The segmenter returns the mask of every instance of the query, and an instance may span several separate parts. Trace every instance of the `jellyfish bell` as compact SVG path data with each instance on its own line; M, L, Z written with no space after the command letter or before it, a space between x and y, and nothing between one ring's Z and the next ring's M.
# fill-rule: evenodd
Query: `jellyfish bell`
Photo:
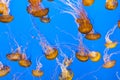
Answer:
M84 62L88 61L89 57L88 58L88 54L86 54L83 52L77 52L76 54L76 58L81 61Z
M41 0L28 0L29 3L34 5L35 4L39 4L43 1Z
M23 67L28 67L32 64L31 60L27 59L26 54L21 54L21 59L19 61L19 65Z
M99 33L89 33L85 35L85 38L89 40L96 40L100 38L101 38L101 34Z
M82 34L86 34L90 32L91 30L92 32L92 27L93 29L92 24L88 23L89 24L85 23L82 23L84 24L80 24L79 28L78 26L78 31L82 33Z
M118 20L118 26L120 29L120 20Z
M82 0L82 4L85 6L91 6L94 2L94 0Z
M105 47L108 48L115 48L116 47L118 43L116 42L108 41L105 43Z
M45 57L49 60L52 60L56 58L58 54L58 50L55 48L46 47L48 48L45 53Z
M1 15L0 18L0 22L6 23L10 22L15 18L11 15Z
M102 55L98 52L93 51L88 54L88 55L91 61L96 62L100 60L101 56Z
M14 53L11 53L6 55L7 59L11 60L12 61L19 61L21 58L21 54L18 52Z
M36 77L40 77L43 76L44 72L43 74L43 71L39 70L32 70L32 75Z
M105 8L109 10L113 10L117 8L118 4L118 1L116 0L106 0Z
M49 23L50 22L50 18L48 17L42 17L41 16L40 21L44 23Z
M105 62L103 65L104 68L111 68L115 66L116 62L115 60L112 60Z
M59 80L72 80L74 75L72 71L71 70L67 70L67 69L63 71L62 72L59 77Z
M4 67L0 69L0 77L6 76L10 71L10 67L6 66L2 66Z

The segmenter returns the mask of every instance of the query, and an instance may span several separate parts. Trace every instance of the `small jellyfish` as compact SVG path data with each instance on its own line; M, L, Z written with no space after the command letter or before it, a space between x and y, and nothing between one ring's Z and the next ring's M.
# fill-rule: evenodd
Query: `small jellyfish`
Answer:
M49 23L50 22L50 18L48 17L42 17L41 16L40 21L44 23Z
M116 0L106 0L105 8L109 10L113 10L117 8L118 4L118 1Z
M120 20L118 20L118 26L120 29Z
M19 65L23 67L29 67L32 63L29 59L28 60L26 54L21 54L21 59L19 61Z
M95 33L95 31L93 29L91 32L85 35L85 38L89 40L97 40L97 39L101 38L101 34L99 33Z
M91 51L88 55L91 61L96 62L100 60L101 56L101 54L100 53L95 51Z
M35 70L32 70L32 75L36 77L40 77L43 76L44 72L41 70L42 66L42 64L38 61L37 60L37 65Z
M16 52L13 52L6 55L7 58L12 61L19 61L21 58L20 48L18 48Z
M60 67L61 69L61 73L59 77L59 80L72 80L74 75L72 71L66 68L69 67L63 63L66 63L64 62L66 60L62 60L64 61L62 63L59 62L58 58L56 58L57 63Z
M104 64L101 66L104 68L111 68L115 66L116 62L116 60L110 60L111 57L115 54L116 54L120 53L120 51L115 52L110 54L108 54L109 49L107 47L104 51L104 55L103 58Z
M108 31L105 37L105 42L106 40L105 47L108 48L115 48L117 46L118 42L114 41L114 42L109 38L111 34L112 35L113 34L118 25L115 25L113 28Z
M12 21L14 17L8 13L10 12L9 6L10 0L5 1L5 0L0 1L4 4L2 14L0 17L0 22L2 22L7 23ZM4 6L5 6L5 7L4 8Z
M91 6L94 2L94 0L82 0L83 5L86 6Z
M8 66L4 66L2 62L0 62L0 77L6 76L10 71L10 67Z
M86 12L83 7L82 2L79 1L81 0L72 1L74 0L69 0L63 1L64 0L60 1L64 4L65 4L65 6L69 8L66 9L62 11L65 13L71 14L74 18L76 22L78 27L78 31L84 34L89 33L92 29L93 28L89 18L88 17Z

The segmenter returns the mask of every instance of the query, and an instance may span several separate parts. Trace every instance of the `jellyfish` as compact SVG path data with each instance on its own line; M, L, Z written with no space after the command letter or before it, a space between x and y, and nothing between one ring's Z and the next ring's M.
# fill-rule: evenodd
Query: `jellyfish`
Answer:
M6 76L10 71L10 67L8 66L3 65L3 64L0 60L0 77Z
M28 13L29 13L36 17L42 17L47 15L49 11L49 8L45 8L41 7L41 1L43 0L29 0L30 3L27 8Z
M116 0L106 0L105 7L105 8L109 10L113 10L117 8L118 4L118 1Z
M21 59L19 61L19 65L23 67L27 67L26 68L30 66L32 64L31 60L28 59L26 54L24 53L21 54Z
M117 46L118 42L114 41L114 42L109 38L111 34L112 35L113 34L118 25L116 25L111 29L109 30L105 36L105 42L106 40L105 47L108 48L115 48Z
M42 34L41 36L41 34L35 23L33 19L31 17L32 21L31 21L33 25L33 27L35 30L36 32L37 30L38 35L37 33L38 37L32 36L33 39L37 39L39 42L39 43L41 46L46 58L49 60L53 60L58 56L58 52L57 48L51 45L50 44Z
M103 59L104 63L102 66L104 68L111 68L115 66L116 62L116 60L112 60L110 59L113 55L118 54L120 53L120 51L115 52L108 54L109 48L105 48L104 53Z
M88 54L88 55L91 61L96 62L100 60L101 56L100 52L92 51Z
M45 23L49 23L50 22L50 18L48 17L40 17L41 22Z
M118 20L118 26L120 29L120 20Z
M65 4L66 7L67 5L67 9L63 10L64 14L65 13L71 14L74 18L76 22L78 27L78 31L84 34L89 33L92 29L93 28L89 18L88 18L87 14L82 5L82 1L81 3L80 0L72 1L74 0L69 0L63 1L65 0L60 0L61 2Z
M59 77L59 80L72 80L74 75L72 71L66 68L69 66L64 64L65 63L64 60L61 64L58 59L57 57L56 59L57 63L60 67L61 69L61 73Z
M92 31L85 35L85 38L89 40L96 40L100 38L101 38L101 34L100 33L96 33L93 29Z
M7 23L12 21L14 17L8 13L10 12L9 6L10 0L1 0L0 3L2 4L1 7L2 10L1 9L0 11L2 11L2 14L0 17L0 22L2 22Z
M85 6L91 6L94 2L94 0L82 0L82 4Z
M44 72L41 70L42 66L42 64L38 61L37 60L37 65L35 70L32 70L32 75L36 77L40 77L43 76ZM40 58L39 57L39 59L40 59Z

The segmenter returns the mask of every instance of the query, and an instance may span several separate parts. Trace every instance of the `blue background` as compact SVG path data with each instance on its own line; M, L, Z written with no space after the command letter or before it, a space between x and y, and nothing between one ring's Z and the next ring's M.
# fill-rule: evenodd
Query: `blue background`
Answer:
M30 14L27 13L26 8L28 4L27 0L11 0L10 3L10 14L14 15L14 19L12 22L8 23L0 23L0 61L1 61L6 65L10 65L11 69L10 73L4 77L0 77L0 80L12 80L13 75L16 74L16 75L19 79L17 80L40 80L37 78L33 77L30 71L36 68L36 59L44 54L42 50L38 40L32 39L31 36L32 34L36 35L36 33L32 25L31 21ZM63 5L62 5L56 0L53 2L48 2L47 0L43 0L43 3L44 7L49 7L50 11L48 15L49 15L51 19L51 23L44 23L40 22L40 20L41 19L33 17L40 31L51 45L55 45L56 44L55 40L59 39L59 43L72 43L78 45L78 42L71 37L61 32L55 27L59 27L62 30L64 30L69 33L77 37L78 31L77 26L73 17L69 14L63 14L57 9L57 5L55 4L59 4L63 7L67 7ZM102 37L98 40L93 41L87 40L83 37L84 43L90 50L97 51L99 51L103 57L103 52L105 48L104 44L105 42L105 36L108 30L112 28L117 22L120 18L120 8L119 4L116 10L110 11L105 9L105 0L95 0L94 4L92 6L88 7L84 7L94 27L95 31L101 33ZM101 66L103 65L103 58L102 56L99 62L93 62L89 60L90 61L84 62L85 63L79 61L75 58L73 63L71 64L70 69L72 69L74 76L73 80L75 80L79 78L83 78L79 80L96 80L96 79L95 76L98 78L97 80L118 80L115 72L119 72L118 74L120 75L120 54L116 55L114 55L110 58L117 61L116 65L112 68L110 69L106 69L102 68L98 71L97 71L96 70ZM24 68L19 66L18 62L14 62L10 61L6 58L6 54L10 53L11 52L11 48L15 49L17 48L14 42L8 35L8 34L12 34L14 38L15 38L19 45L21 45L23 50L26 46L27 47L26 54L31 57L32 65L28 68ZM39 79L43 80L58 80L58 77L61 71L60 70L60 66L58 66L57 70L56 68L57 66L56 60L51 60L53 61L48 60L44 57L40 60L43 65L42 70L44 71L44 75ZM114 33L111 37L110 36L111 40L120 42L120 33L120 29L117 28ZM119 43L117 47L113 49L110 50L108 54L112 53L110 52L115 52L120 50L120 43ZM60 48L69 56L73 53L67 49L63 47ZM60 54L58 57L62 62L62 58L60 58ZM89 74L91 72L91 71L96 71L94 73ZM84 77L82 77L82 76L86 75L87 73L88 75ZM27 41L30 44L26 45ZM10 42L13 45L9 45ZM56 69L56 73L55 70L55 68ZM119 0L118 3L120 2Z

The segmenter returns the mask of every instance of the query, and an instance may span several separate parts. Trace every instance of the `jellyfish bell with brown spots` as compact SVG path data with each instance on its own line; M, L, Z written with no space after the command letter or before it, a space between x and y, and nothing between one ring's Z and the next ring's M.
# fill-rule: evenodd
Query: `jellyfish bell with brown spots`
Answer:
M115 25L114 27L109 30L105 36L105 42L106 40L105 47L108 48L115 48L117 46L118 42L116 41L113 42L110 38L110 37L114 32L118 26L119 25Z
M19 61L19 65L23 67L27 67L31 66L32 63L31 60L27 59L27 58L26 54L21 54L21 59Z
M105 7L105 8L109 10L113 10L117 8L118 4L118 1L116 0L106 0Z
M85 6L91 6L94 2L94 0L82 0L82 4Z
M3 77L7 75L10 71L10 67L8 66L3 65L2 61L1 63L0 61L0 77Z
M101 54L100 53L95 51L91 51L88 55L91 61L96 62L98 62L100 60L101 56Z

